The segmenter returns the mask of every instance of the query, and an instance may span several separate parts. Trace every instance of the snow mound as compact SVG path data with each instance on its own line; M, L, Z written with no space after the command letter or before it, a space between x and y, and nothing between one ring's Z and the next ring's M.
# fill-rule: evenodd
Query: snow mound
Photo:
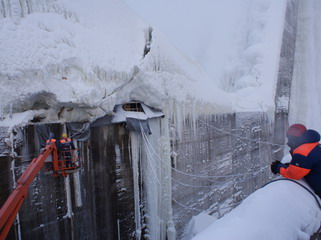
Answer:
M305 239L307 240L320 228L321 210L316 200L307 190L295 183L287 180L282 181L278 180L269 184L253 193L248 197L236 208L214 223L206 229L194 237L193 240L208 240L212 239L229 240L286 240L300 240ZM305 182L301 180L298 182L308 188ZM320 202L319 198L316 199Z

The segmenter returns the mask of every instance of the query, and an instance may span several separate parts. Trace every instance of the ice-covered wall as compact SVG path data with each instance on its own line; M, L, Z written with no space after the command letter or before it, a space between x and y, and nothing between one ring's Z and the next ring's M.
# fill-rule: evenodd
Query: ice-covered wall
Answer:
M2 0L0 3L1 4L0 13L0 18L11 18L17 24L20 22L21 18L26 17L26 15L37 12L48 12L50 8L49 6L54 2L58 1L56 0L41 0L37 1L31 0Z
M151 134L132 132L130 137L131 141L132 157L133 170L134 178L133 178L135 193L135 209L136 235L137 239L147 239L174 240L176 234L174 224L172 218L172 190L170 154L170 146L168 126L168 122L166 118L164 119L154 119L150 120Z
M132 174L129 158L128 132L124 131L122 127L117 125L97 128L92 128L90 141L85 142L75 141L81 149L81 161L82 167L80 171L66 177L56 177L45 174L42 169L30 186L29 193L19 213L19 222L15 222L14 226L9 234L8 239L116 239L119 231L123 234L120 239L131 239L134 234L134 227ZM39 154L42 138L38 130L39 125L30 125L24 128L17 128L13 141L14 145L12 149L13 154L1 158L1 171L5 171L1 175L1 205L8 196L14 186L16 180L26 168L32 159ZM61 124L49 124L45 126L59 136L65 127Z
M9 235L9 239L29 239L33 238L40 239L148 239L171 240L175 239L175 228L172 219L171 192L170 143L169 139L168 122L166 118L156 118L149 121L151 134L142 132L129 132L124 123L110 125L110 123L94 125L90 128L90 137L86 141L83 137L75 136L75 142L80 149L81 163L81 170L66 177L49 175L42 170L31 184L29 194L20 211L16 222ZM63 124L57 123L55 124L34 124L15 129L11 134L12 144L9 148L10 152L3 152L0 165L3 172L0 177L1 186L3 190L0 194L1 205L15 186L16 179L22 174L32 159L38 155L45 139L44 133L51 131L58 137L67 127ZM67 126L69 134L71 129Z
M178 232L179 239L184 236L183 229L187 220L180 216L185 215L194 216L205 210L210 214L218 218L233 208L245 197L256 190L271 178L268 167L271 160L280 159L283 155L285 140L285 130L288 124L288 112L293 72L297 28L298 0L288 0L287 4L280 56L277 86L275 97L275 117L274 121L269 120L269 116L264 113L238 113L230 115L221 115L217 117L185 119L185 125L181 138L177 137L174 146L178 149L173 152L173 160L178 169L173 171L173 199L174 219Z
M285 18L285 23L283 32L282 45L280 55L280 61L279 66L277 87L275 97L275 121L274 140L276 143L283 144L285 143L285 133L284 129L288 128L288 117L290 105L291 89L294 66L294 59L296 46L298 13L299 0L288 0ZM275 153L274 158L280 160L283 155L283 148L275 148Z
M271 160L272 134L272 127L266 115L262 113L242 113L238 114L232 114L212 116L201 116L195 120L186 118L184 121L184 125L181 136L176 136L175 123L172 127L172 133L171 137L172 145L172 161L173 207L173 215L175 224L178 234L178 239L182 238L185 227L192 216L204 211L218 218L222 216L233 208L238 204L247 196L268 181L271 177L268 165Z
M37 176L30 188L29 195L19 213L19 220L10 234L11 239L18 239L17 235L27 238L46 238L51 235L56 238L87 239L114 239L118 236L122 239L180 239L187 223L192 215L204 210L218 217L230 210L249 194L266 182L269 176L266 166L270 159L270 147L271 128L270 123L264 114L256 113L248 113L190 118L180 113L175 116L149 120L151 134L143 132L129 132L123 124L92 126L89 139L85 142L75 141L81 149L81 159L82 167L80 171L66 178L47 175L42 172ZM38 154L44 139L39 128L53 131L58 136L66 127L61 123L47 125L34 124L24 128L17 128L12 134L12 154L1 160L8 165L2 169L7 173L1 176L1 182L5 190L0 197L4 201L13 187L15 181L33 158Z

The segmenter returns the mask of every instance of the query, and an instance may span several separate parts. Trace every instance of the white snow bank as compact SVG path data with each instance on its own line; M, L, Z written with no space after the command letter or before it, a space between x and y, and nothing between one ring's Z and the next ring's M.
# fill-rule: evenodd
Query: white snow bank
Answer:
M10 104L14 112L20 112L52 108L57 114L49 114L45 121L66 120L78 120L67 112L79 107L77 117L89 120L111 112L114 105L134 100L140 100L153 107L162 109L185 103L186 112L193 114L200 112L215 113L241 111L265 111L273 113L274 107L274 98L282 35L286 1L260 0L253 1L219 0L198 3L190 1L164 2L135 2L134 6L150 11L158 22L163 21L166 28L170 29L164 37L155 25L151 27L136 15L132 11L123 1L109 0L95 0L90 2L83 0L47 0L37 1L23 0L18 4L0 4L0 87L1 93L0 100L4 114L8 113ZM173 40L173 32L176 46L195 60L186 57L165 38ZM44 95L50 98L48 102L42 103ZM35 104L26 105L28 101ZM170 12L166 15L165 9ZM167 17L164 22L164 13Z
M208 227L217 220L216 218L207 214L202 212L196 216L193 216L189 223L187 227L187 231L185 233L183 238L186 239L190 239Z
M46 107L53 107L59 110L63 107L97 108L101 105L106 108L106 102L114 101L107 96L112 93L116 87L130 79L135 65L143 58L145 42L145 30L147 26L141 21L120 1L106 1L98 0L94 2L69 0L67 1L43 1L36 4L34 8L22 1L24 7L29 9L18 9L13 5L0 5L0 12L7 12L7 17L0 19L0 80L1 92L0 101L6 114L9 110L9 104L12 103L14 112L21 112L35 109L35 106L20 106L41 92L52 96L52 101ZM43 100L38 98L37 103ZM110 111L112 108L102 110ZM31 14L26 14L29 10Z
M208 85L207 77L197 64L184 56L169 44L167 40L146 24L137 16L121 1L110 0L106 1L100 0L91 1L79 0L40 1L36 4L28 0L24 0L19 4L6 4L0 5L0 100L4 115L8 114L11 110L16 113L32 110L47 110L45 121L79 121L79 119L91 120L107 113L111 113L115 105L134 100L142 101L151 106L162 109L168 106L168 102L184 102L188 101L192 103L190 109L205 102L211 102L210 112L228 112L232 110L228 95L217 89L216 85ZM151 48L149 54L146 48L147 44Z
M195 236L192 240L210 240L214 239L225 240L282 240L309 240L311 235L319 229L321 220L321 211L314 197L305 189L293 182L285 180L281 180L273 182L258 190L245 199L239 206L214 223L206 229ZM300 181L298 182L307 187L306 182Z

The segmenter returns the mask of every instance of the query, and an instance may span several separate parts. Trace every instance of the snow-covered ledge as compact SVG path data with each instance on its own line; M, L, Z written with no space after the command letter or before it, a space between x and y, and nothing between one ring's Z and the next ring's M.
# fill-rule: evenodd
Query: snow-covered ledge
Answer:
M256 191L243 201L239 206L223 217L213 223L194 237L190 235L193 240L210 240L214 239L227 240L284 240L309 240L312 235L317 232L320 227L321 217L320 200L317 196L316 198L306 189L298 184L300 184L309 189L306 183L302 180L296 182L290 181L275 181ZM193 232L191 228L188 232Z

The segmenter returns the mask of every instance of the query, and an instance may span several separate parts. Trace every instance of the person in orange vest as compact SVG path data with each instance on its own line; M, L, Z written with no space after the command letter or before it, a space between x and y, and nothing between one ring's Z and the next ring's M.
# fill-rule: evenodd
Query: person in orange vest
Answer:
M284 164L279 161L276 161L271 164L271 169L272 173L281 175L286 178L298 180L299 179L304 178L306 181L318 196L321 197L321 155L320 134L316 131L311 129L307 129L304 125L300 124L293 124L288 128L287 133L288 143L287 143L290 148L290 152L292 159L289 164Z
M46 145L48 145L53 142L53 143L57 144L56 140L54 136L54 133L50 132L49 137L48 141L47 139L46 141Z
M57 149L58 149L57 142L58 144L57 140L56 140L53 132L50 132L49 135L49 139L46 140L45 145L50 145L51 143L55 143ZM50 162L46 162L46 167L48 171L51 171L53 169L53 165L52 161Z
M73 166L72 159L72 150L76 149L75 148L73 141L69 138L68 137L66 133L64 133L62 134L62 138L59 142L59 149L62 159L65 161L66 167L71 167Z

